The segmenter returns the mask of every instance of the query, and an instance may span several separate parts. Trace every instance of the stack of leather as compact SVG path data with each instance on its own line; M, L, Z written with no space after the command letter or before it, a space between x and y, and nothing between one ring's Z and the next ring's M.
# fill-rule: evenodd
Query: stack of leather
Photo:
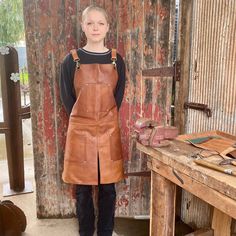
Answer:
M139 142L146 146L156 147L160 147L167 146L170 144L169 140L176 138L178 134L178 130L176 127L172 126L159 126L155 120L153 120L146 118L139 118L135 123L134 128L135 136Z
M8 200L4 201L0 201L0 235L3 236L21 236L23 231L25 231L27 222L26 221L26 217L23 211L12 202Z

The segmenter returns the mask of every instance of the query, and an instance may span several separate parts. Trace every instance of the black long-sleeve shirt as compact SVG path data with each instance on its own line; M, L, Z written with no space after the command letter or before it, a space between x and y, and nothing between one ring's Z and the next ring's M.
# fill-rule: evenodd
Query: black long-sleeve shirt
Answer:
M65 108L68 115L70 114L74 105L76 101L76 97L74 87L75 62L74 62L71 54L68 54L63 61L61 67L61 71L59 85L60 83L60 94L62 102ZM111 64L111 50L104 53L100 53L90 52L81 48L77 52L80 59L80 64ZM117 58L116 65L117 63L118 80L115 91L114 95L118 109L119 109L124 95L125 85L125 65L123 60L121 56L117 53Z

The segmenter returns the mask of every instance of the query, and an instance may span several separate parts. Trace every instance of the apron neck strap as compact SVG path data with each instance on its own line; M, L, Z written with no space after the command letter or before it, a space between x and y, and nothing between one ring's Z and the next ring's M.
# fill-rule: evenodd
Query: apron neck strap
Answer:
M76 64L76 69L79 69L80 67L80 63L79 62L80 60L76 49L72 49L70 52L72 56L74 61Z
M111 59L112 63L114 66L114 68L116 68L117 54L117 50L116 49L112 49L111 54Z

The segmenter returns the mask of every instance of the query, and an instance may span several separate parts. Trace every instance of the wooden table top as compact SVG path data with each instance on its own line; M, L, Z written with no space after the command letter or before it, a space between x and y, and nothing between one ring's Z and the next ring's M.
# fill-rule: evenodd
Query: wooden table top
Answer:
M207 168L197 165L194 161L193 154L199 153L202 149L195 147L192 145L182 141L177 140L173 140L168 147L154 148L148 147L141 144L137 141L137 149L148 155L153 159L155 159L167 165L177 172L182 173L203 184L236 201L236 177L232 176ZM206 157L205 160L217 163L223 159L219 156L215 155L215 156ZM236 170L236 166L228 165L226 167L231 169Z

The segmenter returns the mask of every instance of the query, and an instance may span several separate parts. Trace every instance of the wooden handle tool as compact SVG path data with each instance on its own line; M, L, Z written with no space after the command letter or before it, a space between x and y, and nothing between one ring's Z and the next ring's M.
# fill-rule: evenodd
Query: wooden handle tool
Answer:
M204 160L194 160L195 163L204 167L205 167L215 170L219 171L223 173L230 174L228 175L236 176L236 170L231 170L233 169L223 167L218 165L214 163L209 162Z

